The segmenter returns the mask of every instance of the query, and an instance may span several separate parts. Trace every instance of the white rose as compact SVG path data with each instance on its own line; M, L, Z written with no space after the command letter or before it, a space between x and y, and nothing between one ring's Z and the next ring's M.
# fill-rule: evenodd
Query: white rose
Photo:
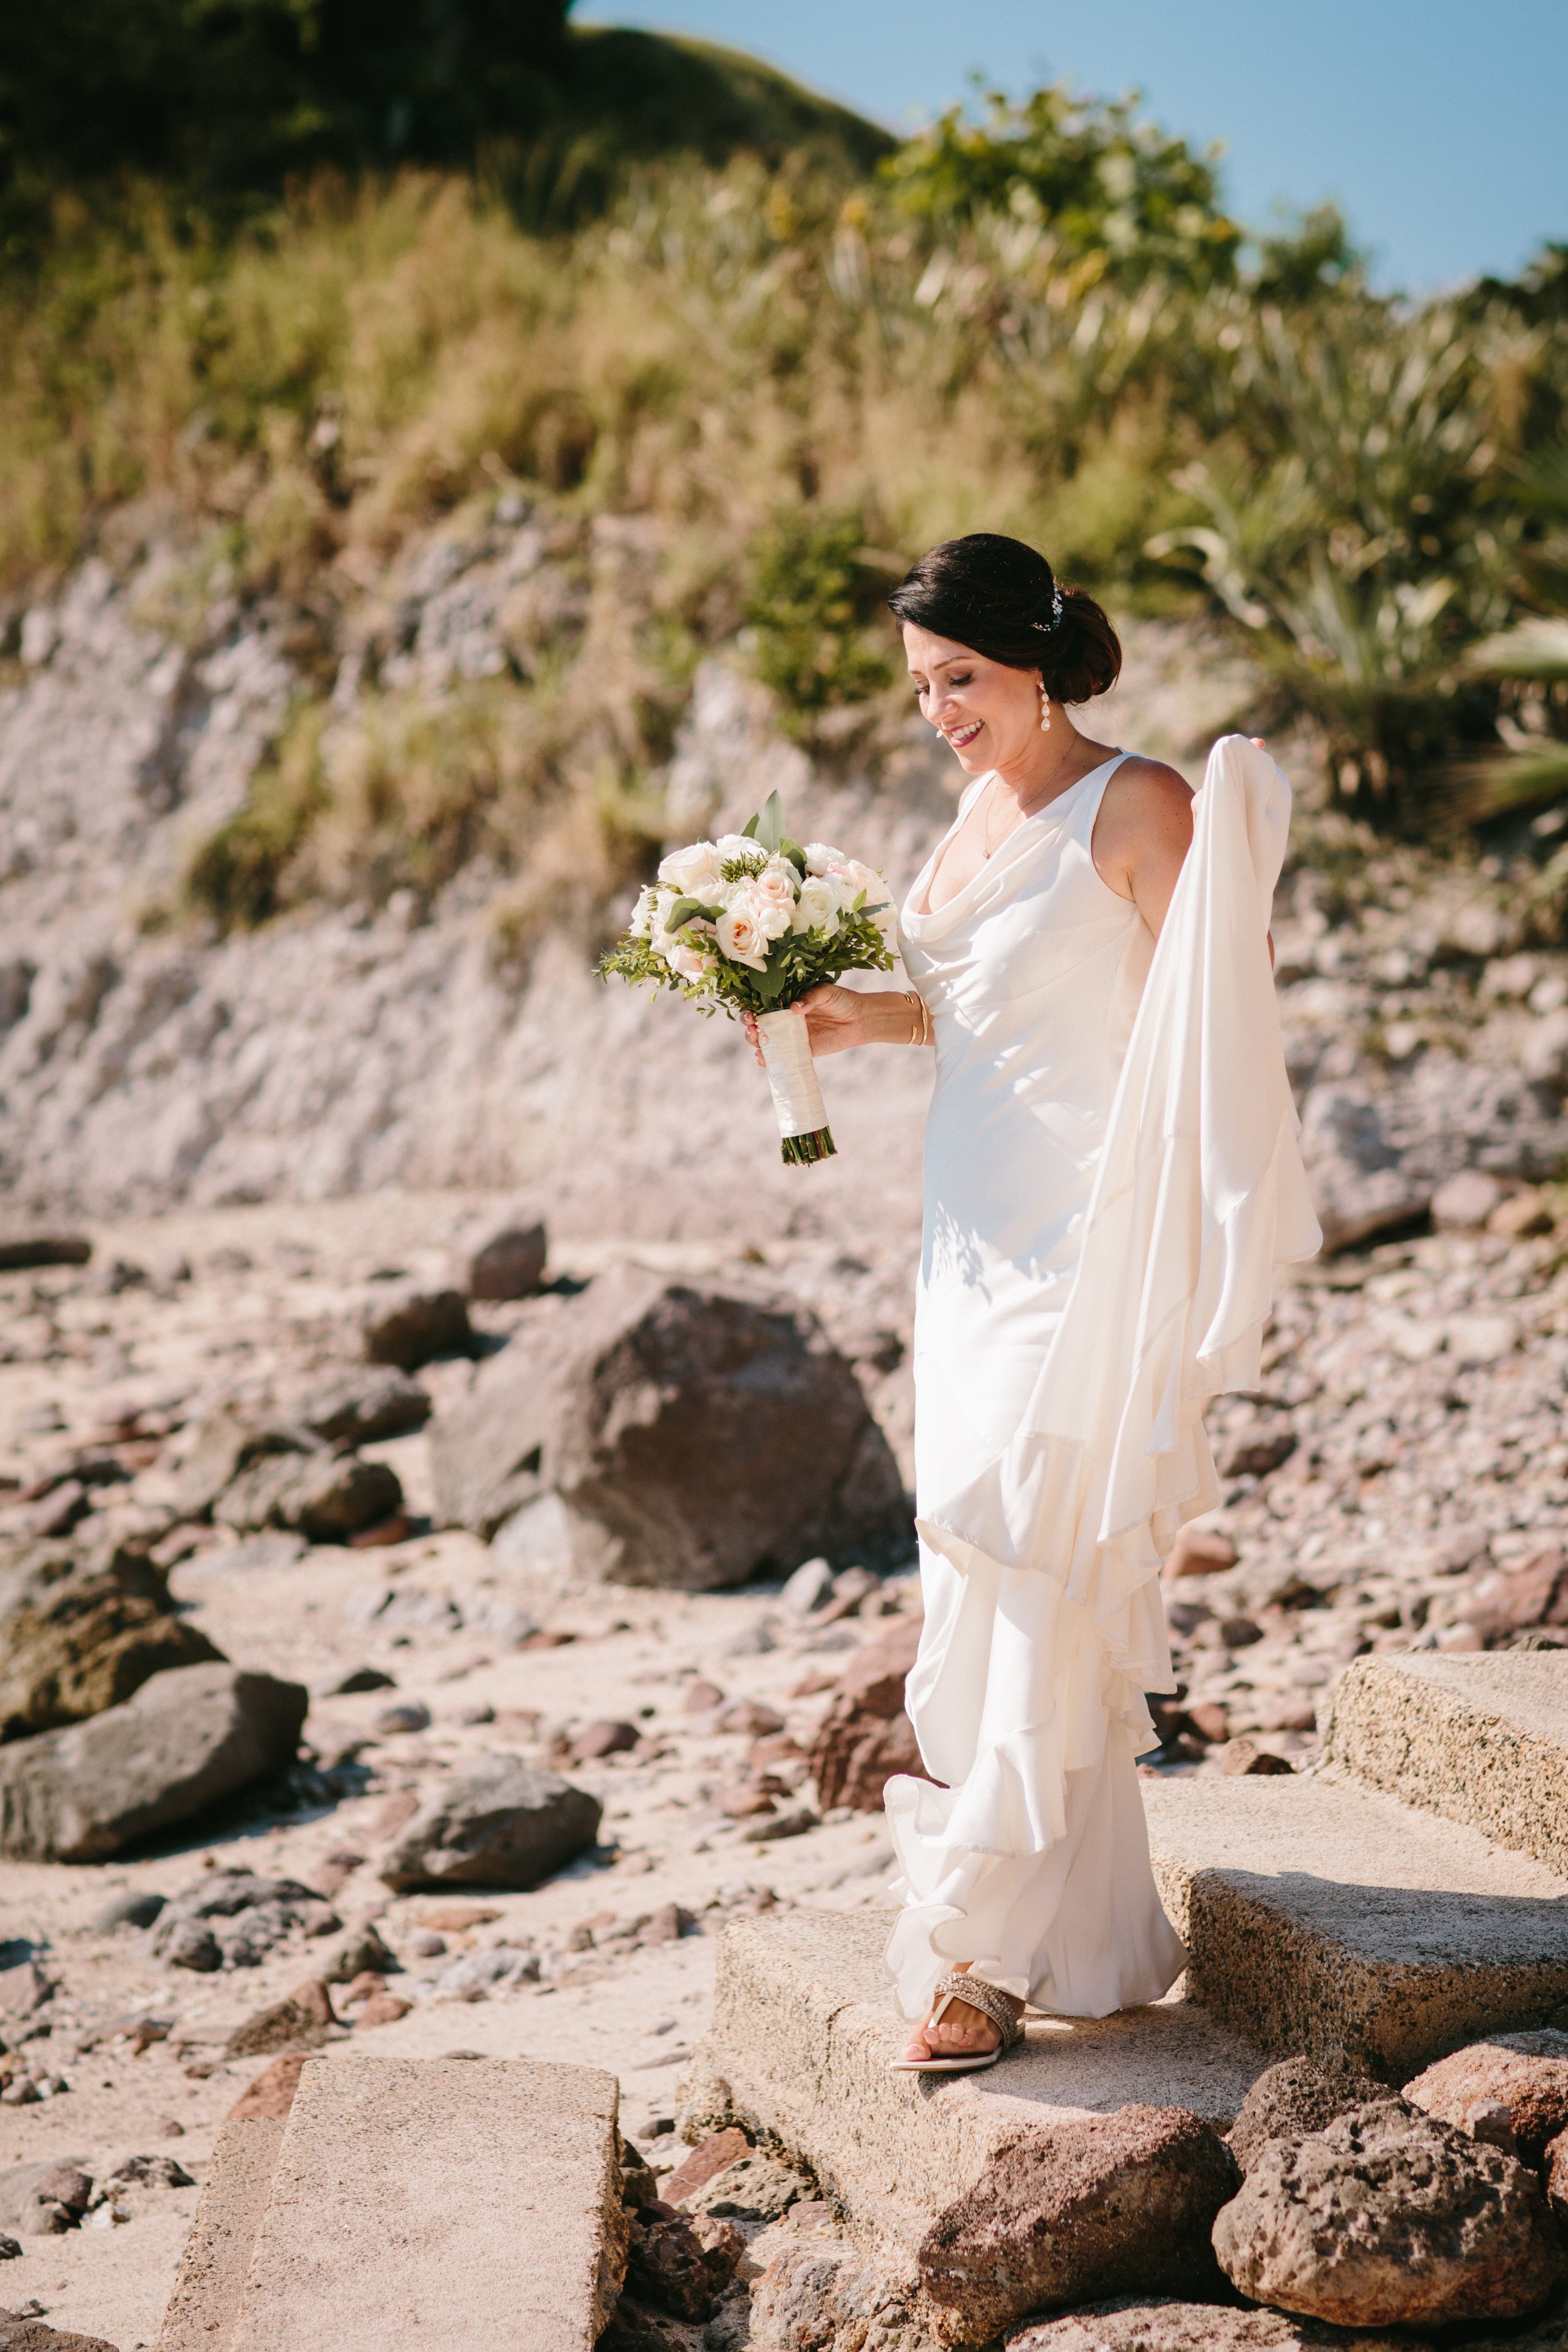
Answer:
M888 893L881 877L873 869L858 859L849 858L843 861L844 872L856 887L857 892L863 890L867 893L868 906L875 905L886 899Z
M805 845L805 854L808 873L815 877L823 875L836 865L841 865L845 862L843 851L821 843Z
M787 861L774 858L749 886L759 907L781 910L786 919L786 926L794 919L798 884L795 869Z
M833 878L826 876L812 876L801 885L793 927L796 933L819 930L831 934L837 928L840 909L840 893Z
M628 925L629 936L647 940L651 937L657 896L651 887L646 886L638 894Z
M665 960L672 971L687 982L699 982L709 977L711 968L710 959L694 946L685 943L684 935L678 935L677 939L666 950Z
M672 887L679 895L705 897L721 885L721 858L715 844L700 841L667 855L658 866L658 880Z
M758 845L752 837L731 834L721 836L714 845L717 856L721 864L742 857L755 856L759 853Z
M765 970L769 934L763 931L749 893L739 893L731 906L720 916L715 929L718 946L728 960L761 972Z

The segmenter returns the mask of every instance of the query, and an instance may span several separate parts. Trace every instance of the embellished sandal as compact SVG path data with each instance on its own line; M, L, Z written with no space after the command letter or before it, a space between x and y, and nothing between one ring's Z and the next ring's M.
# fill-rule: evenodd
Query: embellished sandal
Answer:
M1000 2039L995 2049L916 2060L899 2057L889 2062L890 2070L934 2074L956 2074L987 2069L1025 2038L1022 2018L1015 2014L1010 1997L984 1979L952 1971L941 1978L936 1987L927 2027L939 2023L952 2002L962 2000L981 2012L996 2026Z

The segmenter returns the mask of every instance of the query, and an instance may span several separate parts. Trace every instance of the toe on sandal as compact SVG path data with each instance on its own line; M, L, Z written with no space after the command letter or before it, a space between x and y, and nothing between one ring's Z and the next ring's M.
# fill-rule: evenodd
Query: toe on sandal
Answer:
M952 1971L938 1980L928 2025L936 2025L953 2001L963 2001L982 2012L997 2029L999 2039L994 2049L919 2060L900 2058L889 2061L890 2070L929 2074L955 2074L980 2071L990 2067L1024 2039L1024 2028L1007 1995L985 1980Z

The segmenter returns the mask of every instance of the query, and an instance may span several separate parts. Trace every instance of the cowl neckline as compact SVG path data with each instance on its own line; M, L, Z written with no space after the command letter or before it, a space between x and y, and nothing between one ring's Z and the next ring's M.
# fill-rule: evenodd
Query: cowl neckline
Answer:
M910 890L900 916L900 926L912 940L938 939L963 920L981 897L983 885L994 881L1016 854L1015 845L1035 838L1035 829L1043 825L1053 831L1061 829L1086 788L1128 756L1121 749L1019 823L953 897L936 908L920 911L918 901L927 897L943 854L968 812L963 802L949 827L935 845ZM997 772L992 770L977 781L975 799Z

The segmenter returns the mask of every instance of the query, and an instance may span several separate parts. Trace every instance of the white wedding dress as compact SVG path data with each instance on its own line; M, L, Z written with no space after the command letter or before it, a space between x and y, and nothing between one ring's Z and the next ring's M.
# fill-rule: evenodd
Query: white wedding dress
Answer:
M1243 738L1216 744L1194 809L1194 834L1159 942L1094 867L1092 830L1120 753L1019 826L950 902L921 913L947 835L916 881L900 919L903 962L932 1013L938 1071L927 1130L924 1230L915 1331L917 1517L926 1622L906 1701L931 1780L898 1776L885 1791L902 1907L887 1951L905 2015L925 2015L939 1975L961 1959L991 1982L1057 2014L1098 2015L1161 1996L1185 1961L1154 1888L1134 1758L1155 1742L1143 1693L1173 1688L1158 1575L1179 1526L1219 1499L1201 1410L1217 1391L1254 1386L1277 1263L1313 1253L1320 1242L1300 1163L1267 948L1270 905L1289 825L1289 791L1273 761Z

